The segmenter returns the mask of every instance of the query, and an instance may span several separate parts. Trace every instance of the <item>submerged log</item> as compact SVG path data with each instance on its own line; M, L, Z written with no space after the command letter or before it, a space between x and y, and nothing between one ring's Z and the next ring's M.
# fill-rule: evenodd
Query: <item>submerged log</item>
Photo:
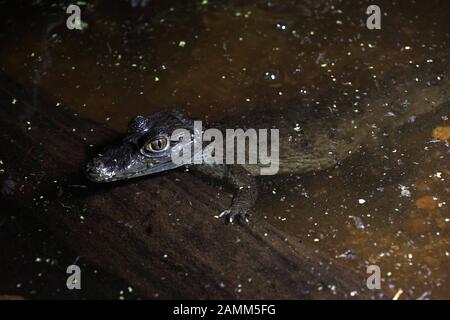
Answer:
M91 184L82 176L81 169L89 154L90 144L104 144L116 138L117 133L99 124L80 118L69 110L36 96L32 97L8 78L2 75L0 94L0 159L4 162L3 195L20 210L36 215L50 227L58 237L70 245L81 255L105 270L111 272L125 280L144 298L231 299L264 299L363 298L373 297L366 287L365 275L341 266L334 260L321 255L315 248L281 232L255 213L249 226L226 225L214 216L230 205L230 194L181 169L151 177L102 185Z

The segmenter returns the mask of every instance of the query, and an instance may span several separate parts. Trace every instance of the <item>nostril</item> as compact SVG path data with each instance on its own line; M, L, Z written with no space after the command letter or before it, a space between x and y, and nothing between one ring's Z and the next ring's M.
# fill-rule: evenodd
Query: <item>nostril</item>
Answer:
M104 164L102 160L98 159L94 159L93 162L93 167L98 168L104 167Z
M93 160L87 163L86 166L86 172L89 173L95 173L101 171L101 170L104 166L103 162L99 159L93 159Z

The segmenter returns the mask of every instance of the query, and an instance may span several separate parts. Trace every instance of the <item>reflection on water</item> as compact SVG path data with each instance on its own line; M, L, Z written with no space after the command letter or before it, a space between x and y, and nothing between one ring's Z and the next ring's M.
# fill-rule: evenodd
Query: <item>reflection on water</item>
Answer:
M1 33L0 66L22 82L37 86L41 92L58 97L61 105L67 105L81 114L124 131L130 118L138 114L147 114L167 108L179 108L198 118L218 120L228 114L238 114L253 106L261 113L268 108L282 111L289 102L305 99L326 105L345 95L350 101L363 92L370 92L376 82L372 80L389 71L395 63L417 63L449 52L450 25L446 16L450 9L449 1L430 1L419 4L382 3L382 31L369 31L364 26L368 2L312 1L257 1L247 4L237 1L181 1L152 1L144 8L132 8L128 1L101 1L82 6L82 18L88 25L82 32L68 31L58 6L37 5L34 9L11 8L15 20L5 19L6 28L14 26L14 32ZM365 149L336 168L302 176L259 178L262 192L255 212L303 242L311 242L316 248L364 272L367 265L376 264L381 267L384 288L393 295L401 293L400 298L449 298L450 246L450 188L449 143L444 141L450 122L448 106L436 113L422 117L393 133L377 147Z

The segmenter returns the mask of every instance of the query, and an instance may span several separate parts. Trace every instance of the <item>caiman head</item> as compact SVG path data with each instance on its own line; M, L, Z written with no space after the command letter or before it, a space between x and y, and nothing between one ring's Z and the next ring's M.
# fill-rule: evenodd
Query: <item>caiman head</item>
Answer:
M174 137L172 133L177 129L182 129L187 130L193 134L193 121L178 111L162 111L147 117L143 116L137 116L130 122L127 133L121 144L109 147L90 161L86 166L85 171L87 176L91 181L98 182L106 182L127 179L169 170L182 165L171 162L171 153L174 148L180 148L182 144L191 143L193 141L171 141Z

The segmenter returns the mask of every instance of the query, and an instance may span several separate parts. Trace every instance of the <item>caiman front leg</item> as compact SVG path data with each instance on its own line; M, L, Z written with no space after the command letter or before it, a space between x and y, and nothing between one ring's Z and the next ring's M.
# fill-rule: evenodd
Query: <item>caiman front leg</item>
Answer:
M248 216L251 208L252 208L256 201L258 193L256 181L255 177L243 167L239 165L230 165L225 167L225 181L235 188L236 190L233 197L231 207L220 214L221 217L225 217L228 222L232 223L236 220L240 222L248 222Z
M251 208L252 208L256 201L258 193L257 185L255 177L243 167L239 165L198 165L195 169L206 175L225 182L235 189L231 206L220 214L220 217L225 217L226 222L232 223L236 221L241 222L248 222L248 216Z

